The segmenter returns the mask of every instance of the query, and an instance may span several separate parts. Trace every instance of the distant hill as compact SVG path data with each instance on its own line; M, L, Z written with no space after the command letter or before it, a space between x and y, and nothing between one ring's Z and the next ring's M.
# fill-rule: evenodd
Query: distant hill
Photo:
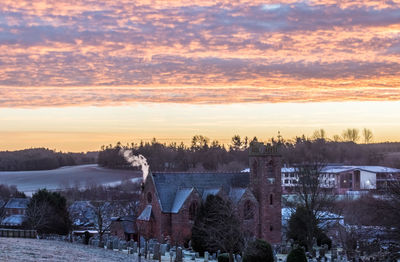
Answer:
M57 152L44 148L34 148L30 149L27 149L15 151L0 151L0 171L18 171L41 170L46 170L55 169L64 166L69 166L87 164L91 164L96 163L98 154L98 152L76 153L69 153Z
M123 181L135 179L139 179L143 176L141 172L130 170L116 170L99 167L95 164L88 165L69 166L51 170L29 171L0 171L0 184L13 185L17 186L18 190L30 195L39 189L46 188L49 190L61 190L71 188L80 188L89 187L93 185L107 185L111 186L116 185Z

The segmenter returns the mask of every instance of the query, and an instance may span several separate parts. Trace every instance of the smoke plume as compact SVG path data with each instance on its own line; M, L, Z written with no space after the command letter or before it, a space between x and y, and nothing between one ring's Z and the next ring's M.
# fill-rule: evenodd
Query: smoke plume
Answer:
M140 166L143 174L143 183L145 182L149 172L149 166L146 159L143 155L137 155L137 156L133 154L132 150L121 149L120 152L121 155L123 155L126 161L132 165L130 166L136 167Z

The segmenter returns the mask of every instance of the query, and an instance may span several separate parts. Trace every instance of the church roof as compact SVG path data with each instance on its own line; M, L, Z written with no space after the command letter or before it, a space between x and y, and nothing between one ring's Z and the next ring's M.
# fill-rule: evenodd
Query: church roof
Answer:
M249 183L249 173L244 172L240 173L174 173L154 172L152 175L160 202L162 211L168 213L178 213L180 209L193 190L196 190L203 198L210 194L216 195L221 189L229 195L232 188L246 188Z
M229 197L233 202L234 203L238 203L244 194L246 190L246 188L232 188L229 193Z
M180 209L186 200L192 192L193 192L194 188L185 188L183 189L178 189L175 195L175 199L172 206L171 211L171 213L178 213Z
M152 207L151 205L147 205L143 211L142 212L137 219L138 220L146 221L150 221L151 216L152 212Z

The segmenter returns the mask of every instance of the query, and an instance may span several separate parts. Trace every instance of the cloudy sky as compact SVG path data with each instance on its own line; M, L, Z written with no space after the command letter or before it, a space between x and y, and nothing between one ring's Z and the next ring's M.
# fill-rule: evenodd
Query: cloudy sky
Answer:
M63 150L96 150L103 144L134 141L156 137L163 141L189 141L191 136L201 133L226 143L233 134L270 138L280 131L287 138L303 134L310 135L315 128L326 128L329 137L348 127L369 128L375 133L375 141L400 141L400 1L358 1L352 0L292 1L226 0L218 1L176 0L172 1L150 0L129 1L125 0L47 0L2 0L0 4L0 150L42 146Z

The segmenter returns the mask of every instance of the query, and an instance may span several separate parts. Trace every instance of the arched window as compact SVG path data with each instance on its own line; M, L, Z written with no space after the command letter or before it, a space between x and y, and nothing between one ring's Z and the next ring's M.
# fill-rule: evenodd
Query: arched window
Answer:
M270 202L270 205L273 205L273 194L270 194L269 198Z
M149 205L152 201L152 196L151 192L148 192L147 195L147 201Z
M198 205L196 201L194 201L190 204L189 209L189 220L193 221L196 217Z
M247 200L244 205L243 212L243 216L245 220L249 220L254 218L254 212L253 203L252 205L251 201Z
M270 231L273 231L273 227L274 226L270 225Z

